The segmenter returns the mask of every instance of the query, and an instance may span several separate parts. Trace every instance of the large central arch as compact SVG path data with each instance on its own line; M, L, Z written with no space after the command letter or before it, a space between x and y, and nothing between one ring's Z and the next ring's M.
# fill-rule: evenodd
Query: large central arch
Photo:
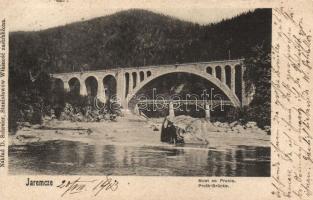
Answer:
M162 70L156 71L149 77L143 81L138 84L132 91L132 92L127 95L126 102L128 104L130 100L134 97L135 94L139 92L139 90L153 80L159 77L167 74L176 73L186 73L193 74L193 75L201 77L209 81L221 90L229 99L235 108L240 106L240 102L238 98L231 90L227 85L222 82L217 78L205 72L192 70L187 68L186 69L166 70Z

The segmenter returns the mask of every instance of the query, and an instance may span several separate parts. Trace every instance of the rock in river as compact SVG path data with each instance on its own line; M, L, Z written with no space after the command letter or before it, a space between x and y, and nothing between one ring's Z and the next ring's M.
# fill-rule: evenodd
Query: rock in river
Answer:
M203 119L193 118L189 116L188 116L180 115L182 116L172 117L166 117L163 122L162 126L161 135L161 140L162 142L177 143L184 143L203 144L207 144L208 142L206 138L207 138L207 133L211 131L217 131L217 128L211 123Z

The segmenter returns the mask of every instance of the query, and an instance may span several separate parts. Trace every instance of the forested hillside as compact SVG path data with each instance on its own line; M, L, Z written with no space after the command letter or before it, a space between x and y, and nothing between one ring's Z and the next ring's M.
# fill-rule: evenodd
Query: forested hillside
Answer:
M233 18L215 24L203 25L182 21L178 19L144 10L132 10L122 11L115 14L69 25L36 32L15 32L10 34L10 69L15 71L19 68L35 70L42 69L51 72L79 71L85 69L100 69L116 67L122 67L191 62L228 59L229 55L233 59L249 56L252 47L262 43L267 44L266 49L270 52L271 28L271 9L258 9L253 12L249 12Z

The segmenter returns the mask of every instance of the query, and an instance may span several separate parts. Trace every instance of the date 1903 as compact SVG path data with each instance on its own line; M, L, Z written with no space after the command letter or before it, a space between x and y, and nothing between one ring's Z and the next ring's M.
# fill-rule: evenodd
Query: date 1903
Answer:
M57 185L58 188L63 189L63 193L60 195L62 196L80 193L85 192L91 192L93 196L97 196L101 191L117 191L119 182L110 177L106 176L105 178L101 179L86 180L82 180L81 177L80 177L73 181L69 180L64 180L60 183L62 184Z

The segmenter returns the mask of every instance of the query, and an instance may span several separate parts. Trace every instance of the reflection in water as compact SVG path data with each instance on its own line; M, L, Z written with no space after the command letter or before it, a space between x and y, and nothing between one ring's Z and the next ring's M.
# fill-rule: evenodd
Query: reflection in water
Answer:
M157 175L180 176L270 176L270 147L257 147L239 146L223 149L183 146L172 147L166 146L143 146L107 145L93 145L77 142L60 140L30 144L22 146L10 146L9 150L10 166L10 173L15 174L68 174L91 175Z

